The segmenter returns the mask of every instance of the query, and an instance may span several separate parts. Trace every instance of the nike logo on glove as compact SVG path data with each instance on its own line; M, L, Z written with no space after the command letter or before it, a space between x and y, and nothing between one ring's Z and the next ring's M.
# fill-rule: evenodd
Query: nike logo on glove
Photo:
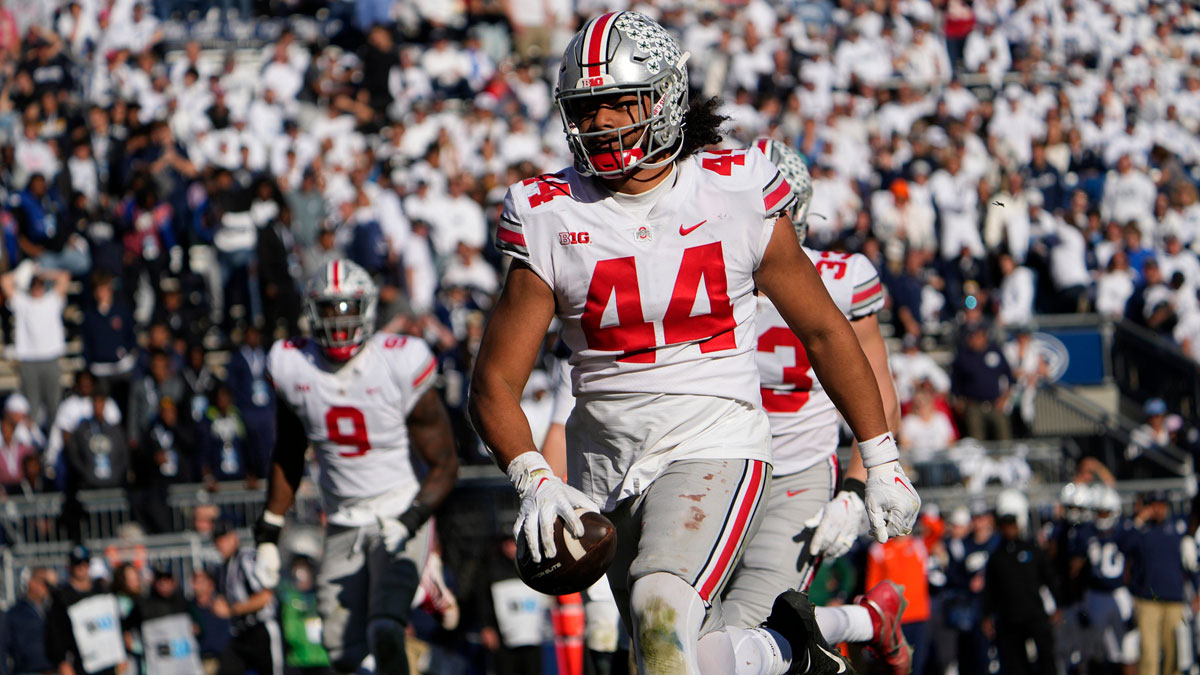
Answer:
M689 234L707 222L707 220L704 220L686 229L682 224L679 228L679 233L681 236L685 236Z
M894 478L894 482L902 487L907 491L916 496L912 489L899 477Z

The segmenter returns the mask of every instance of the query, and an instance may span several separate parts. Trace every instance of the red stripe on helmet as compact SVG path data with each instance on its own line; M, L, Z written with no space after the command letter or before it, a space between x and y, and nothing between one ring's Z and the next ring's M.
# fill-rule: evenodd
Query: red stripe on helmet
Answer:
M597 77L601 75L600 61L609 25L612 19L619 12L610 12L599 17L592 23L585 38L582 50L588 64L593 64L586 67L586 73L588 77Z
M333 261L332 276L332 282L333 290L336 291L340 290L339 274L340 268L340 261L336 260Z

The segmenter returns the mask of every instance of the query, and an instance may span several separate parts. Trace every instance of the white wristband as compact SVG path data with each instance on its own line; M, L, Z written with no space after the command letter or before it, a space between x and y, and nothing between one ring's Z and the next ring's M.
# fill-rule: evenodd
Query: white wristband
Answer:
M553 476L553 472L542 454L536 451L528 451L519 455L510 462L506 471L511 483L515 487L519 494L524 495L526 490L537 485L532 480L534 472L539 474L543 471L550 476Z
M859 449L865 468L869 469L899 459L898 447L891 433L889 432L865 441L858 441Z
M265 509L262 513L262 520L267 524L279 527L283 527L286 521L285 516L283 515L277 514Z

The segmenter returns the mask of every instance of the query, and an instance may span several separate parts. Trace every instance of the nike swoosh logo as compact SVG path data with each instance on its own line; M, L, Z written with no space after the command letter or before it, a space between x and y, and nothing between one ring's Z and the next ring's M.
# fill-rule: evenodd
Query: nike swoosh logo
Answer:
M786 490L787 497L792 497L805 492L810 491L806 487L805 489L793 490Z
M901 478L897 477L893 479L895 483L898 484L906 490L915 496L915 494L909 486L901 479Z
M682 237L687 235L707 222L707 220L704 220L686 229L682 224L679 228L679 233Z
M824 653L838 663L839 669L836 673L844 673L847 669L846 663L842 657L827 650L818 643L818 648Z

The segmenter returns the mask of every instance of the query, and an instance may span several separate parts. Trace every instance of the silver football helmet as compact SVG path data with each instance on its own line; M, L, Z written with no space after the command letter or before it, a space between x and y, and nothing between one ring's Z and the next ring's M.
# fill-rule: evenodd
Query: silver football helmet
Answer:
M345 362L355 355L371 336L374 330L379 292L370 275L360 266L346 259L329 261L309 282L305 294L305 308L313 339L331 361Z
M1110 530L1116 525L1122 514L1122 504L1120 496L1116 489L1107 485L1099 485L1092 488L1094 495L1093 507L1095 511L1095 525L1102 530Z
M685 64L689 55L681 51L676 41L662 26L640 13L624 11L604 14L589 21L572 39L564 53L554 97L578 170L582 173L605 177L624 175L639 167L650 168L665 166L677 157L682 147L683 121L688 105L688 77ZM579 123L589 108L589 98L636 94L640 120L618 128L582 132ZM597 149L603 136L618 136L617 149ZM636 142L626 145L624 138L633 130L641 130Z
M783 142L764 137L756 140L754 144L783 174L797 198L789 209L788 214L794 226L800 243L804 243L808 231L807 216L813 194L812 180L804 160L798 153Z

